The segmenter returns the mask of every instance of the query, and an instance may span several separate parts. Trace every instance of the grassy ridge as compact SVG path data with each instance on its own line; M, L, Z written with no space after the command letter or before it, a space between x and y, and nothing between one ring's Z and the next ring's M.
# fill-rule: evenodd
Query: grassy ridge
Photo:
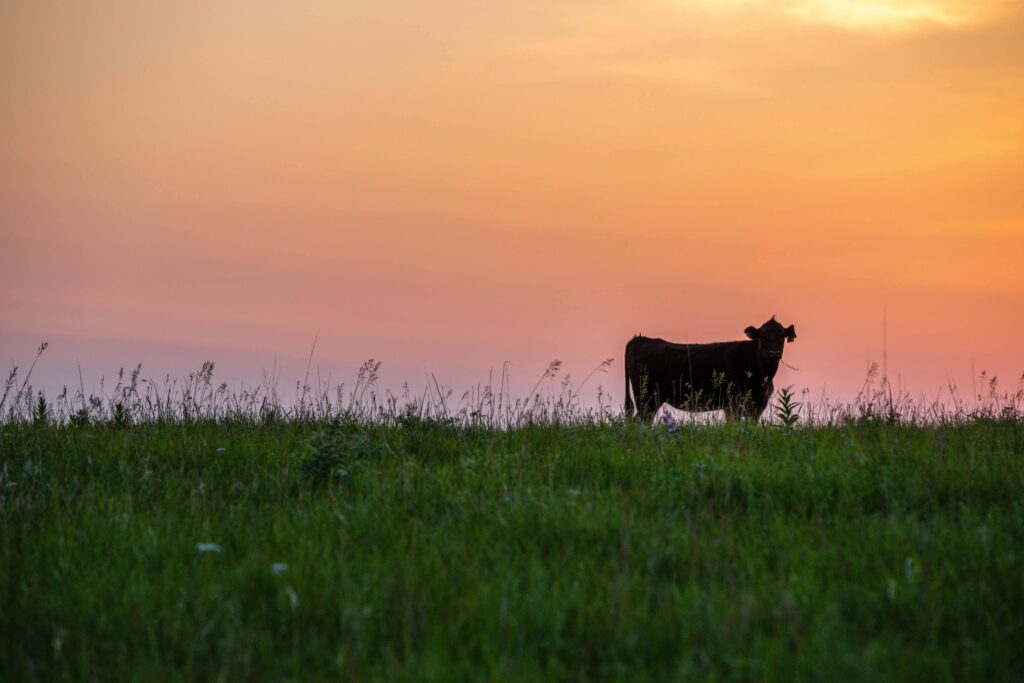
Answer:
M516 679L727 680L1019 680L1024 674L1024 425L1015 421L984 421L935 428L867 423L791 431L740 423L684 429L677 434L627 423L497 430L468 429L412 420L401 426L211 423L60 427L0 425L0 680L216 678L446 680ZM197 550L198 543L216 543L221 552Z

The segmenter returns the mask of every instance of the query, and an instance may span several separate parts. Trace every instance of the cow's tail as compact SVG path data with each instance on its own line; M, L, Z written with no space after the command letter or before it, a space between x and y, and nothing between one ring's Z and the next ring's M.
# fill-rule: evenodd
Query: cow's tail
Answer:
M631 417L633 413L634 407L630 391L630 385L629 370L631 363L631 357L630 350L636 338L635 337L626 343L623 366L624 365L625 382L624 389L625 387L624 413L626 417Z

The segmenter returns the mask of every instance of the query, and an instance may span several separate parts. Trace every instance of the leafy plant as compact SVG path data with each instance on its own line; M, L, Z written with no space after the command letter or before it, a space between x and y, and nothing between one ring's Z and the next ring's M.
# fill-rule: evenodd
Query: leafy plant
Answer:
M796 401L791 389L792 388L787 386L781 389L779 393L779 400L776 412L776 416L785 429L791 429L797 425L800 419L798 411L802 404Z

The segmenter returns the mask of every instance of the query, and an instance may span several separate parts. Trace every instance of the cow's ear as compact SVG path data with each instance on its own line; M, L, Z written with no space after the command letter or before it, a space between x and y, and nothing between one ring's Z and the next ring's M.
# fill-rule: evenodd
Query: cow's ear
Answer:
M791 325L784 329L788 342L792 342L796 339L795 326Z
M748 326L744 331L747 337L751 339L756 339L758 335L758 329L752 326Z

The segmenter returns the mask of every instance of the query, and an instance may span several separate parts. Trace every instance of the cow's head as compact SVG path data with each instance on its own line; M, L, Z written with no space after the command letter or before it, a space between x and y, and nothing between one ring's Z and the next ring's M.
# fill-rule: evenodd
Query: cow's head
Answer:
M794 325L784 327L773 317L758 328L752 326L746 327L745 335L757 343L758 355L761 360L767 361L777 361L781 359L785 342L793 342L796 338Z

